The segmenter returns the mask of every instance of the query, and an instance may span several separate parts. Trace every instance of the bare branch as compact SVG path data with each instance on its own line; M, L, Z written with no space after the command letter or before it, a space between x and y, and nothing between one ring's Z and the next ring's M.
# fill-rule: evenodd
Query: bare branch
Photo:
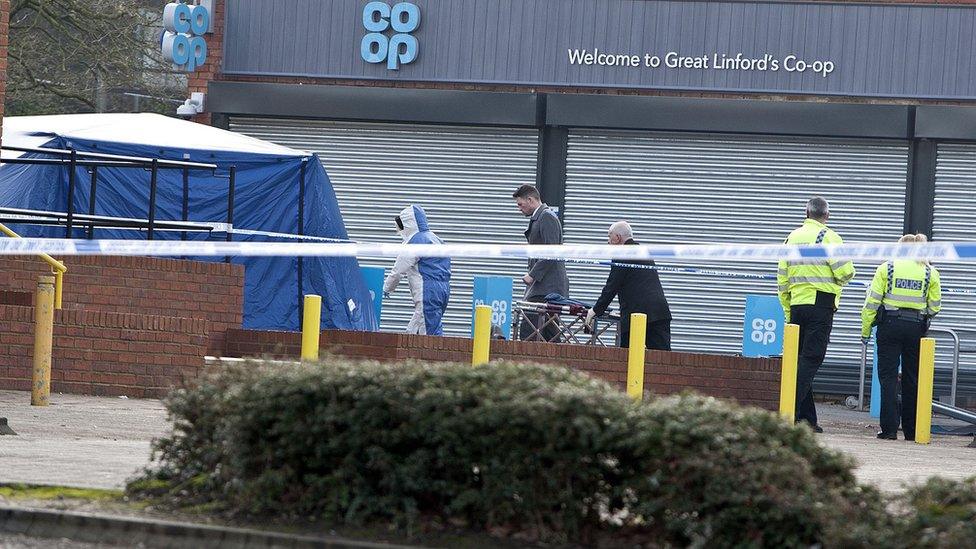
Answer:
M121 87L142 89L163 96L181 79L169 70L158 50L162 2L145 0L11 0L10 23L8 113L15 114L22 108L36 113L36 108L28 105L46 105L58 112L69 112L80 107L91 108L97 103L96 96L104 90Z

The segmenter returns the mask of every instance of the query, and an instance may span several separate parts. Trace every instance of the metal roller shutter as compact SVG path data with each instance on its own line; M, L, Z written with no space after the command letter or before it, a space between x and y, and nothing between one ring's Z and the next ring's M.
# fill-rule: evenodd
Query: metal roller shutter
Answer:
M536 181L538 131L525 129L456 127L243 118L231 118L230 130L318 154L334 187L348 233L353 240L377 242L399 242L392 218L410 203L424 206L433 230L448 243L523 243L526 220L517 210L510 195L518 185ZM519 277L525 272L525 260L484 260L454 259L450 303L445 319L445 332L454 335L470 335L473 274ZM382 330L403 331L413 311L405 281L391 298L384 301ZM361 265L392 267L393 259L360 258Z
M976 145L950 144L939 144L937 155L935 193L935 202L933 216L933 239L941 241L972 240L976 223ZM976 295L956 294L944 294L943 299L943 308L933 325L937 327L958 327L976 329L972 321L973 311L976 307ZM958 263L937 264L943 287L972 290L976 289L976 265ZM961 366L959 395L976 393L976 355L962 354L960 362ZM951 363L950 352L951 341L940 335L937 345L937 366L941 369L948 369ZM963 342L971 345L975 343L973 333L967 333Z
M566 242L605 242L607 227L619 218L632 222L638 240L647 243L780 243L803 219L805 202L813 195L823 195L832 205L831 225L846 241L895 239L902 234L908 149L906 144L870 142L700 136L694 137L631 132L573 131L569 140L565 218ZM776 295L776 282L723 278L693 274L662 274L661 278L673 313L672 338L674 350L740 353L745 294ZM836 319L826 362L840 365L842 370L855 369L860 357L859 328L863 289L848 289ZM573 265L569 267L573 298L595 301L605 281L607 267ZM705 267L746 273L775 274L776 264L712 263ZM877 265L858 263L859 280L869 280ZM696 265L668 262L677 266Z

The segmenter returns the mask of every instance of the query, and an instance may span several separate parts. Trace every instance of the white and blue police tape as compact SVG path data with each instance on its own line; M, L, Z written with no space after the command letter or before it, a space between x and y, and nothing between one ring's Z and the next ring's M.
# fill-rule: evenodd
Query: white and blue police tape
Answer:
M635 264L618 262L612 263L608 261L580 260L568 259L567 262L595 266L610 266L615 265L628 268L649 270L653 270L665 273L693 274L723 278L741 279L763 281L777 281L777 274L767 274L744 273L701 268L697 267L677 267L665 265L655 265ZM949 288L943 286L940 291L947 294L976 295L976 290ZM870 286L870 282L866 282L859 280L851 280L847 284L854 287L866 288Z
M235 228L232 224L220 223L208 223L201 223L212 228L212 232L236 234L247 236L258 236L303 241L338 243L354 243L355 241L348 239L341 239L308 235L301 235L268 231Z
M594 245L457 244L423 245L392 243L279 242L131 240L82 240L43 238L24 238L20 239L0 239L0 255L17 255L43 253L58 255L241 256L395 257L400 256L491 258L531 258L643 260L658 259L767 262L781 259L788 260L839 258L858 260L921 259L970 262L976 261L976 242L882 243L857 243L809 245L765 244L634 245L628 246Z
M314 236L235 229L226 224L212 223L215 231L260 236L293 238L307 242L252 242L141 240L77 240L45 238L0 239L0 255L24 255L47 253L52 255L177 256L247 256L394 257L401 255L421 255L426 257L517 258L553 259L592 265L609 266L607 259L657 259L770 262L774 260L819 257L846 257L851 259L883 261L894 258L976 262L976 242L906 244L864 243L837 245L636 245L632 246L582 245L543 246L478 244L411 245L396 243L360 243ZM692 267L680 267L618 263L623 266L656 270L666 272L767 281L776 280L773 274L739 273ZM943 293L976 294L974 290L943 288ZM854 280L851 285L867 287L868 283ZM322 239L321 243L307 241Z

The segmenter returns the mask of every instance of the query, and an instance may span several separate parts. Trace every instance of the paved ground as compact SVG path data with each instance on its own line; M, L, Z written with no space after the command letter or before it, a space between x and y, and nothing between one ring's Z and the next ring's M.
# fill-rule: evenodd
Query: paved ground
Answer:
M0 390L0 417L5 417L18 436L0 436L0 482L16 482L100 488L121 488L127 479L148 462L151 440L165 432L168 427L162 402L154 400L107 398L52 394L49 407L33 407L29 405L30 393Z
M933 435L930 445L922 445L903 440L901 431L898 441L880 440L875 437L879 427L878 420L867 413L852 411L843 406L818 404L818 414L825 433L819 436L827 446L845 452L854 457L858 464L857 475L862 482L871 483L886 491L899 491L907 484L919 482L931 476L961 479L976 475L976 448L968 448L974 437ZM933 425L960 426L964 423L933 415Z
M101 544L92 544L73 541L65 539L47 539L35 538L19 535L10 535L0 534L0 549L113 549L120 546Z
M166 432L168 425L161 401L148 400L52 395L50 406L46 408L30 407L28 393L0 391L0 417L7 417L11 426L20 436L0 436L0 482L17 482L103 488L121 488L125 481L148 462L151 439ZM954 478L963 478L976 474L976 448L967 448L973 437L933 436L933 444L925 446L903 441L882 441L874 438L879 424L867 414L851 411L841 406L819 404L821 423L826 431L821 437L826 445L850 453L859 463L858 475L863 481L872 483L887 491L898 490L905 484L936 475ZM935 418L934 423L949 424L949 420Z

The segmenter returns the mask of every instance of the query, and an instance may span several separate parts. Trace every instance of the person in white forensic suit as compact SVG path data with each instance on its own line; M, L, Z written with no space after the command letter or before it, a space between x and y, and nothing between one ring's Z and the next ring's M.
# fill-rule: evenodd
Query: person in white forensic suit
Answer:
M451 264L450 257L419 257L411 254L398 257L391 272L385 281L383 291L387 297L395 290L402 278L406 276L414 305L414 313L405 331L410 334L443 335L442 319L449 300L450 290ZM429 245L443 244L442 240L430 230L425 211L419 205L411 205L404 209L395 218L398 233L402 236L404 244Z

